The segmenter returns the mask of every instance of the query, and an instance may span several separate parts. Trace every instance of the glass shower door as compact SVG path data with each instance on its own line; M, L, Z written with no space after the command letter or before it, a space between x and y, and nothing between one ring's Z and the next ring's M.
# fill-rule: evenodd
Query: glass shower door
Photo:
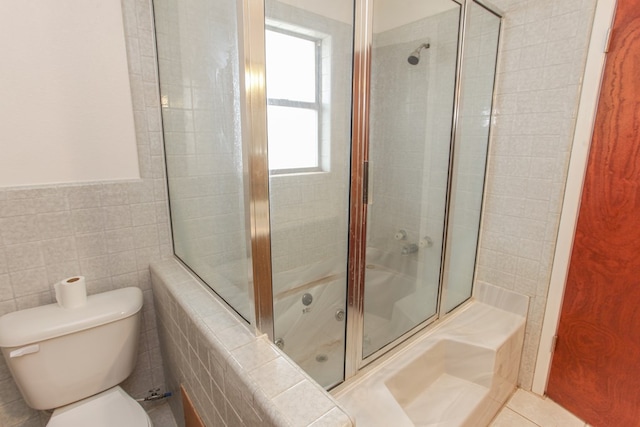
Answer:
M474 277L487 158L494 86L501 20L496 14L474 1L469 3L467 11L461 80L462 90L459 102L459 110L456 140L456 161L454 165L449 218L449 238L444 275L446 286L443 298L442 309L446 314L468 299L471 295Z
M327 388L344 381L348 220L352 59L353 2L342 2L343 10L314 0L287 2L266 0L266 73L267 113L274 313L274 338L279 347L321 385Z
M458 33L461 9L459 4L450 0L440 0L418 3L406 0L375 0L371 73L371 90L369 174L372 185L369 198L365 279L363 357L368 357L412 329L437 315L446 207L457 59Z
M246 210L245 202L242 135L239 119L241 108L238 12L234 2L195 0L153 0L157 44L162 115L174 250L176 256L240 314L246 319L252 319L252 287L247 273L251 263L247 246L249 231L245 224Z

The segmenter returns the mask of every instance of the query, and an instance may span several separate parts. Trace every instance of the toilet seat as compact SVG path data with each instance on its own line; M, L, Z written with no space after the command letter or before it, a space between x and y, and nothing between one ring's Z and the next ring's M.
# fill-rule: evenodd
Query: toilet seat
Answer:
M151 421L142 406L120 388L116 386L101 393L55 410L47 426L49 427L152 427Z

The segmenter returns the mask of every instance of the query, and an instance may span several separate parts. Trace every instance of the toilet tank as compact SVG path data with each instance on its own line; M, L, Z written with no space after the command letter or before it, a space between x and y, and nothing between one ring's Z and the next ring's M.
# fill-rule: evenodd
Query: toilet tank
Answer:
M141 289L130 287L89 296L86 305L73 309L66 309L53 304L10 313L0 318L0 347L11 372L27 404L33 408L39 410L56 408L85 398L117 385L130 375L135 365L139 335L140 315L143 299Z

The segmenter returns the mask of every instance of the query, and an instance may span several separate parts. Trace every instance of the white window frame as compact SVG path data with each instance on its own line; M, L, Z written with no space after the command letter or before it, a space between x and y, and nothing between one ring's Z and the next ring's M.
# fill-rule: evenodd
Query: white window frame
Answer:
M323 139L322 130L323 126L322 83L322 39L320 38L276 26L267 25L265 29L267 31L275 32L302 39L314 42L315 48L315 100L311 102L297 101L288 99L272 98L267 98L267 106L279 106L312 110L317 113L317 137L316 141L317 157L317 165L310 167L275 169L269 169L270 175L279 175L321 172L323 171L322 162L322 151ZM268 125L268 113L267 115L267 127Z

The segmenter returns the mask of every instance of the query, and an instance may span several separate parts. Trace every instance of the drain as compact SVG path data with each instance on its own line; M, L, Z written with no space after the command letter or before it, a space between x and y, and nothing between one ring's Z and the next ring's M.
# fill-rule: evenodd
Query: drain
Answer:
M317 354L315 358L316 361L322 363L327 361L328 360L328 356L325 354Z

